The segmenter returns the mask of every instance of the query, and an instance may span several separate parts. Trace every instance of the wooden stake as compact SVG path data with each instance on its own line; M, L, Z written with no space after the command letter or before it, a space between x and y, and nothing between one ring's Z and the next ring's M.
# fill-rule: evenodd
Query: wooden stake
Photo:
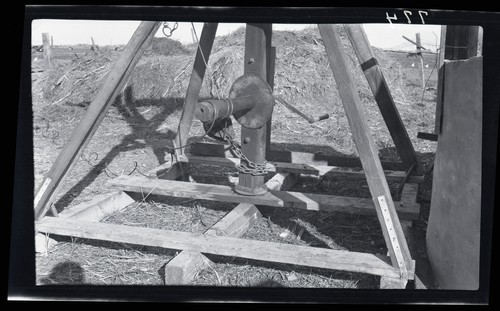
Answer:
M424 67L423 56L422 54L420 33L416 33L416 41L417 45L416 50L417 48L418 54L417 52L420 62L420 69L421 77L422 93L426 92L425 91L425 82Z
M325 46L326 52L349 123L362 165L366 175L368 184L376 210L379 221L382 227L384 238L390 253L391 261L394 267L400 267L401 279L407 279L405 272L410 270L412 266L412 260L395 208L386 179L385 178L375 145L371 135L370 130L362 109L361 101L358 94L352 77L348 68L345 54L340 37L334 25L328 24L319 24L318 27ZM380 203L383 200L387 206L387 212L383 214L383 208ZM403 261L398 260L398 253L402 256ZM395 241L390 237L394 234L397 240ZM395 231L390 234L390 229ZM390 217L385 219L386 214Z
M151 22L147 21L140 24L127 45L120 58L115 64L112 70L109 74L104 84L88 108L87 112L75 129L67 143L52 166L36 195L34 203L35 209L35 219L37 220L43 217L55 198L60 187L68 173L72 168L104 118L106 112L114 101L117 95L121 92L133 69L146 49L150 44L153 37L160 25L160 22Z
M50 34L48 33L42 33L43 48L43 52L45 68L49 69L53 67L53 63L52 52L50 41Z

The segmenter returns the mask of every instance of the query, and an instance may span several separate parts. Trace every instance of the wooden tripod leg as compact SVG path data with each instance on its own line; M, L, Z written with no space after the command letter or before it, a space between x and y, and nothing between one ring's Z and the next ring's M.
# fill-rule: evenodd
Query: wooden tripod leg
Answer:
M184 155L185 151L185 146L187 143L196 105L198 101L199 95L209 59L218 26L218 23L205 23L203 28L195 58L192 72L187 90L184 104L178 128L177 134L174 141L175 162L170 167L167 172L163 173L161 178L173 180L182 177L187 180L189 167L187 159Z
M408 134L399 114L384 76L378 63L364 31L361 25L357 24L344 25L349 39L373 94L399 154L406 169L415 164L415 172L420 175L423 174L423 170Z
M189 132L194 115L194 111L197 103L202 84L205 74L210 55L218 25L218 23L205 23L199 42L199 47L196 53L193 69L188 86L181 118L179 123L178 130L175 140L177 147L186 145L189 136ZM180 148L180 154L184 153L185 148Z
M160 22L141 22L137 29L130 40L98 93L91 103L85 115L73 132L72 135L54 163L51 168L38 191L34 201L35 209L35 220L41 219L46 213L56 196L61 185L101 123L107 111L117 96L122 90L132 71L146 49L150 44L153 37L160 25Z
M334 25L326 24L319 24L318 27L325 46L326 52L349 123L355 144L357 148L371 194L376 208L377 215L382 227L384 238L390 254L392 265L399 268L401 272L401 278L405 280L413 278L414 266L395 208L387 182L370 131L369 127L363 112L361 102L352 77L347 66L346 56L338 33Z

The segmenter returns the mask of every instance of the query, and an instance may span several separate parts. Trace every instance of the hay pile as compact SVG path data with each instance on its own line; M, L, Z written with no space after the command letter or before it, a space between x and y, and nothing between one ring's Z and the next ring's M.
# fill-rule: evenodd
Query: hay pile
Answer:
M277 47L274 93L307 114L315 116L330 112L333 116L331 121L311 125L278 103L273 118L273 131L294 133L309 136L315 145L324 145L327 141L334 144L338 150L347 155L357 155L356 149L350 135L350 131L320 35L316 27L310 27L298 32L280 31L273 32L273 45ZM196 45L182 46L180 43L167 38L155 38L152 45L147 51L134 70L127 84L133 88L134 99L143 102L165 98L184 98L192 70ZM93 99L120 53L116 51L107 51L86 56L45 72L43 78L34 82L33 89L34 103L46 105L55 104L69 104L85 106ZM241 28L229 35L216 38L199 98L211 98L227 95L232 84L243 72L245 29ZM348 65L353 75L360 96L366 109L368 120L376 137L376 143L379 148L392 145L391 139L349 42L342 27L338 27L348 60ZM375 48L375 53L396 100L405 101L399 98L405 94L397 91L400 79L393 60L385 56L383 51ZM289 135L274 138L289 144L297 140ZM405 115L405 109L412 108L399 106L401 115ZM318 136L324 140L314 141Z

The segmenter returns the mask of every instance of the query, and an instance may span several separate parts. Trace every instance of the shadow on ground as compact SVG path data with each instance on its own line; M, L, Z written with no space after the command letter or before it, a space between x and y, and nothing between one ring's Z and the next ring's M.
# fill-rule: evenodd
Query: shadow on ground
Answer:
M50 274L48 276L41 279L40 282L43 285L59 285L57 284L72 285L85 284L85 279L84 272L82 268L78 263L71 261L66 261L61 263L56 264L51 270Z

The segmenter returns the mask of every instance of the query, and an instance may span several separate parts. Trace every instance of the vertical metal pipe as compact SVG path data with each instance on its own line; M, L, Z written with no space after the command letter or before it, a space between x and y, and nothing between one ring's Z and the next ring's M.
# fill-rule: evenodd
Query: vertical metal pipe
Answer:
M267 45L270 45L272 33L272 24L247 24L246 27L245 41L244 74L254 74L267 81ZM243 127L241 131L242 151L245 156L252 162L259 164L265 162L266 148L266 124L260 128L256 129L251 129ZM263 175L255 176L244 173L239 173L239 182L235 190L239 193L249 195L259 195L268 191L265 184Z

